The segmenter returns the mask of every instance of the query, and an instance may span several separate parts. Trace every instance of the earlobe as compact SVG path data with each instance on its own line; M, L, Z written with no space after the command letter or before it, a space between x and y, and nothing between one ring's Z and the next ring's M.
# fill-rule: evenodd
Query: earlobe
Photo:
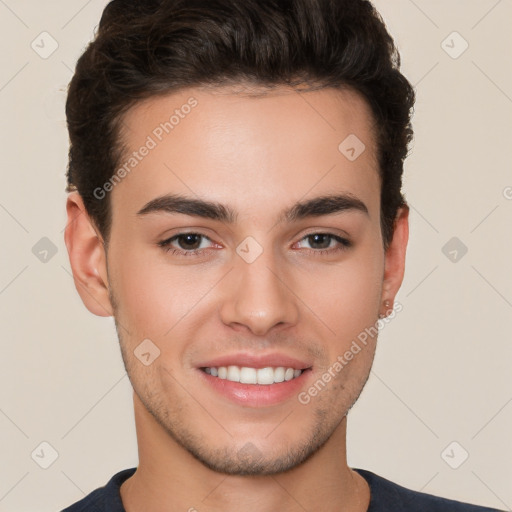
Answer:
M67 223L64 236L72 270L75 286L83 302L89 311L98 316L112 316L113 312L109 297L109 293L105 250L102 238L96 231L95 227L86 210L82 199L78 192L73 192L68 195L66 206L67 216Z
M387 302L393 304L396 295L402 283L405 270L405 263L406 251L409 234L409 226L408 222L409 210L409 206L403 206L398 210L395 222L395 227L392 240L386 251L385 255L384 276L383 280L382 299L383 303Z

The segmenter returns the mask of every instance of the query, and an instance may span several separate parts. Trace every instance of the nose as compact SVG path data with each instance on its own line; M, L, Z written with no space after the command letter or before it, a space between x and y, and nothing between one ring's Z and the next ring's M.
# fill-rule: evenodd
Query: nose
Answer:
M221 318L224 324L239 329L241 325L249 329L253 334L262 336L275 327L296 324L299 315L298 300L293 291L290 273L276 267L275 260L270 251L264 251L254 262L248 263L241 258L237 258L233 269L226 280L222 303L220 309Z

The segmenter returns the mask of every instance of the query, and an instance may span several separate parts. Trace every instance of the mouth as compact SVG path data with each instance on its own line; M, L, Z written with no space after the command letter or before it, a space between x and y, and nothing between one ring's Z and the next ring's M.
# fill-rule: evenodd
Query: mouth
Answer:
M239 405L258 408L278 405L293 399L311 380L313 367L311 361L297 359L281 353L263 354L238 353L218 357L214 359L201 361L196 365L196 369L202 377L202 381L215 396Z
M244 366L228 365L230 366L206 367L199 368L204 372L216 378L242 384L263 385L270 385L290 381L299 377L306 370L289 367L271 367L257 368Z

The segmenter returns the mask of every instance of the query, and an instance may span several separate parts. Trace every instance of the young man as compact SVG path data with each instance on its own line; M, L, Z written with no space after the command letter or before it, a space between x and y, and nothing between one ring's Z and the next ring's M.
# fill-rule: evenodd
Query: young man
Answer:
M97 316L114 316L125 367L132 383L139 453L139 467L119 472L106 485L65 510L122 512L259 510L264 511L465 511L490 510L407 490L368 471L349 469L346 459L346 415L364 387L372 365L379 323L393 313L394 298L402 282L408 233L408 208L400 191L403 163L412 134L410 119L415 93L399 71L399 57L385 26L369 2L361 0L189 0L113 1L104 10L97 36L78 61L66 105L70 138L66 241L77 289L86 307Z

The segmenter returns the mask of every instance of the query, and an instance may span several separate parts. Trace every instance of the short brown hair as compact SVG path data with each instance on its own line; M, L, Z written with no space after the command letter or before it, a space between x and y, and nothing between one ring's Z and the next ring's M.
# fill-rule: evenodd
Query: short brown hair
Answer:
M315 89L327 87L350 88L361 94L371 107L375 120L381 190L381 224L384 247L388 246L394 232L394 221L399 207L406 204L401 192L403 165L413 133L410 121L415 97L412 86L400 72L400 57L384 23L370 1L359 0L113 0L105 7L96 36L78 60L68 91L66 111L70 141L67 191L78 190L88 212L107 242L111 224L110 196L98 200L93 191L109 180L119 164L123 150L119 139L120 121L129 108L143 99L195 86L220 86L246 82L263 87L310 85Z

